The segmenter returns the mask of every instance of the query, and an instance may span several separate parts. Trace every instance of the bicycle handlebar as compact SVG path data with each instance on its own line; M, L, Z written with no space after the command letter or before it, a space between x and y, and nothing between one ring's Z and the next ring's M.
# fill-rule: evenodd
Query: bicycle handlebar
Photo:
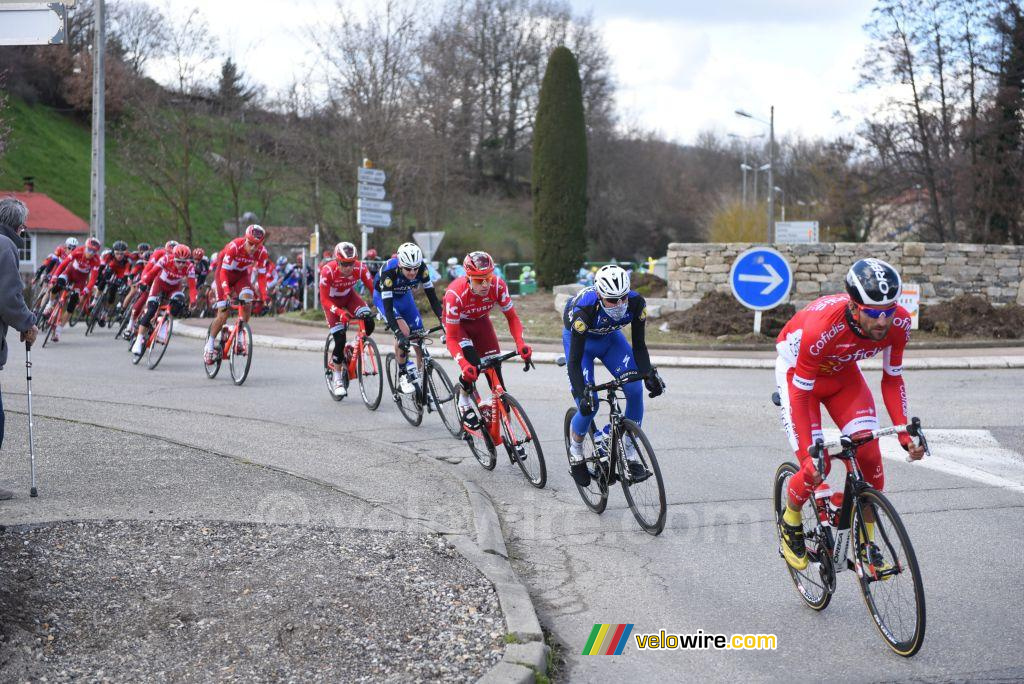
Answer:
M817 469L823 480L825 476L825 461L824 457L828 449L839 447L845 452L854 447L862 445L886 436L905 433L917 439L917 444L923 446L925 450L925 455L931 455L919 418L915 417L907 425L896 425L871 431L862 431L849 436L841 435L839 439L827 442L819 438L809 447L808 452L811 458L815 459ZM907 455L907 462L914 461Z

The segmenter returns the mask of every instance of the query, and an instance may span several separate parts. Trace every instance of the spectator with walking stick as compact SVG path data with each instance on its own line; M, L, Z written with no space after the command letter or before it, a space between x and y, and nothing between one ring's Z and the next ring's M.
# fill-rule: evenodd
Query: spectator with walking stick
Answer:
M35 316L25 303L23 293L24 286L19 271L19 250L23 244L20 234L25 228L28 212L26 205L18 199L10 197L0 199L0 371L7 362L8 349L6 338L8 327L13 327L21 333L20 338L28 347L34 342L38 331L35 326ZM4 415L2 397L0 392L0 447L2 447L4 432ZM11 491L0 488L0 500L10 499L14 495Z

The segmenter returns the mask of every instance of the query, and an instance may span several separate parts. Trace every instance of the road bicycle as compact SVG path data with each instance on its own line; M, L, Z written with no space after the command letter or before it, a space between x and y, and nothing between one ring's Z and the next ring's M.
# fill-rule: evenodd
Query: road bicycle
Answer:
M43 340L42 347L45 347L51 338L55 328L58 325L62 312L67 305L67 301L70 295L70 290L65 287L61 291L59 296L52 306L49 314L45 317L40 318L45 328L46 333Z
M173 317L171 313L170 304L166 297L161 297L161 301L151 322L150 331L144 342L143 350L137 354L132 354L132 363L137 365L148 352L148 358L147 363L150 370L155 369L162 359L165 353L173 332Z
M818 439L808 451L824 483L828 456L842 460L847 470L842 493L832 494L829 488L821 487L802 509L804 535L809 564L802 572L786 565L799 595L808 606L819 612L827 607L836 588L836 574L848 569L854 570L867 608L879 633L890 648L900 656L911 657L922 647L926 621L924 589L916 556L902 520L888 498L865 481L856 459L857 449L884 436L908 433L929 453L920 420L914 417L909 424L859 432L828 442ZM782 523L788 499L789 479L800 472L799 465L785 461L776 472L774 480L774 506L779 538L779 553L782 557ZM881 567L873 566L872 542L885 560ZM782 405L776 392L772 402ZM873 538L868 526L874 520Z
M235 311L236 317L233 325L224 324L219 335L219 339L215 341L215 357L213 363L207 364L204 355L204 369L209 379L214 379L218 374L223 358L228 357L230 374L235 385L241 386L245 381L251 368L252 354L252 335L250 325L241 319L240 313L243 306L237 299L232 299L229 304Z
M381 370L381 358L375 341L365 333L365 321L358 320L358 328L355 341L346 343L343 355L344 363L342 370L343 383L347 390L351 378L357 378L362 399L369 410L376 410L380 404L383 388L383 374ZM336 368L333 361L335 341L333 336L329 332L324 349L324 371L327 388L334 401L340 401L345 397L339 397L334 394L333 372Z
M126 339L131 339L131 335L124 335L131 321L132 311L139 298L143 296L142 287L136 287L134 293L127 301L122 308L118 309L115 314L114 320L110 326L115 330L114 336L116 340L123 337Z
M424 412L437 412L449 433L456 437L460 435L461 431L454 388L451 381L441 366L431 357L428 346L434 341L428 335L443 330L441 325L425 331L411 333L408 337L410 348L406 354L413 354L413 346L421 351L421 360L416 360L416 377L413 382L414 392L404 394L400 389L398 364L394 352L388 352L385 358L386 375L390 392L403 417L413 426L421 425Z
M459 419L463 436L475 458L486 470L493 470L496 464L498 446L504 447L511 463L518 466L529 483L539 489L546 485L546 465L540 440L528 416L520 403L503 388L500 376L500 367L503 362L519 355L518 351L511 351L499 356L483 360L479 365L479 375L486 378L491 390L491 397L483 402L476 391L467 396L471 405L465 412L459 411ZM465 391L460 382L457 390L458 406ZM534 367L532 362L526 362L524 372Z
M587 487L576 485L583 501L594 512L600 514L606 509L610 486L619 482L630 509L641 528L653 536L659 535L665 527L667 516L667 501L663 477L653 448L648 438L639 425L624 416L620 407L621 389L626 384L642 380L642 376L635 372L629 372L600 385L586 385L584 391L588 393L606 393L605 398L597 397L598 404L607 403L609 407L609 424L603 429L598 429L596 417L583 441L583 452L591 479ZM645 471L642 476L635 478L630 474L626 456L627 446L637 456ZM564 436L567 459L570 453L571 423L577 412L575 407L567 410L564 419ZM565 366L564 356L557 360L558 365Z
M85 336L90 335L98 323L102 327L112 323L117 312L117 303L127 291L127 286L122 282L118 284L110 280L105 285L92 307L86 321Z

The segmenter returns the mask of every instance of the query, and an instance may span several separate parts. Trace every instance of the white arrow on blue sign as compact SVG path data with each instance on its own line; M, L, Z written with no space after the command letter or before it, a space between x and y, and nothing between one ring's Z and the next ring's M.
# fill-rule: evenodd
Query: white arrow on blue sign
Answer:
M789 294L793 281L791 269L785 258L776 250L765 247L754 247L738 255L731 268L729 280L732 291L737 300L747 308L757 311L772 309L785 301Z

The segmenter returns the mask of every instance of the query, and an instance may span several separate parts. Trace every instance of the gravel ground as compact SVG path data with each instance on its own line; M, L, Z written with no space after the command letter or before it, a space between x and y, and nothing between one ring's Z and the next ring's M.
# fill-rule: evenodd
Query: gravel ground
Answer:
M54 523L8 527L0 535L0 666L5 681L265 681L371 681L476 680L501 658L505 625L494 590L485 579L437 535L311 526L191 521L102 521Z

